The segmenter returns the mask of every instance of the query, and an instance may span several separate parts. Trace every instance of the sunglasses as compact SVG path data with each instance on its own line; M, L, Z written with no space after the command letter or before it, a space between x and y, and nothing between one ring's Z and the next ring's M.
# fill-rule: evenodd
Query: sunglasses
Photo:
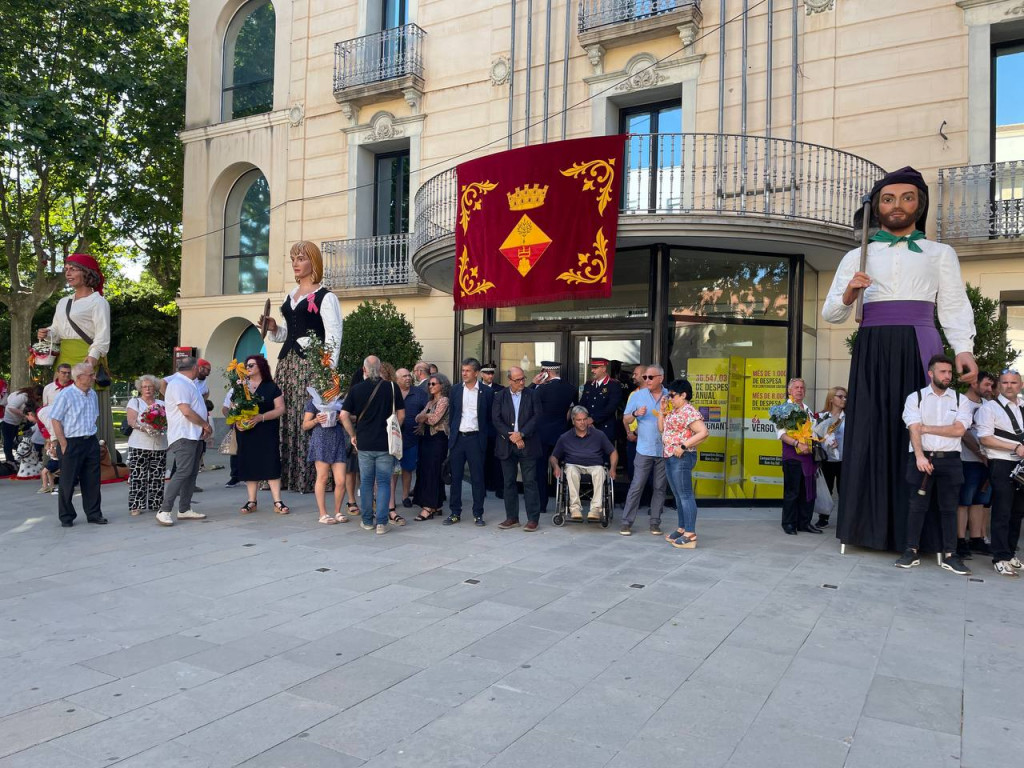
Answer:
M644 375L641 377L645 380L653 380L653 379L661 377L661 375Z
M1009 374L1020 375L1018 370L1009 368L1007 368L1001 371L1001 375Z
M437 382L429 382L428 385L428 387L434 387L439 386L439 383Z
M247 362L245 367L250 368L258 367L256 363L254 362L249 362L248 364Z

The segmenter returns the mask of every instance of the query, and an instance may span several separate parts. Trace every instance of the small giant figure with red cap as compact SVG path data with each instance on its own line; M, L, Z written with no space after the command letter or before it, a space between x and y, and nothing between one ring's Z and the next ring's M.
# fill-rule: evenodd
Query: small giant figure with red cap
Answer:
M882 550L903 550L910 488L905 478L910 437L901 417L906 396L929 383L926 372L929 358L944 351L935 321L936 315L955 354L961 382L971 383L978 374L973 352L975 327L956 252L949 246L926 239L924 231L928 208L928 187L920 173L909 166L888 174L874 185L871 194L871 222L861 222L862 211L854 217L855 226L879 227L869 242L863 268L860 247L843 257L822 310L823 319L833 324L847 321L859 296L863 292L863 317L853 350L846 411L845 443L837 535L842 543ZM921 547L936 552L941 544L936 530L922 534Z
M56 369L65 364L73 366L81 362L89 362L97 372L101 360L105 363L110 346L111 332L110 307L103 295L104 277L96 258L84 253L75 253L65 258L65 276L67 284L72 290L72 295L59 299L51 325L38 331L39 340L48 339L60 344L60 353L56 362ZM111 454L112 463L116 464L114 431L109 388L97 388L99 415L97 425L97 435Z

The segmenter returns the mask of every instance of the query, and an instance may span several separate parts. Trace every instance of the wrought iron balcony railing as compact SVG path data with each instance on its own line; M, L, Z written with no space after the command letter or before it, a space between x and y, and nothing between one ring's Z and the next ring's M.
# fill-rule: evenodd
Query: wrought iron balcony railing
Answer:
M991 239L1024 237L1024 161L1005 161L939 169L938 179L937 224L937 239L944 242L957 240L985 238Z
M320 244L324 261L324 285L332 289L344 289L415 284L419 280L411 266L409 245L410 234L397 234L347 240L326 241Z
M688 7L700 8L700 0L581 0L578 19L578 32L582 33L602 26L640 20Z
M801 221L852 228L852 216L862 197L885 172L882 168L858 156L827 147L782 139L726 134L632 134L627 141L620 210L623 216L647 214L718 215ZM414 251L455 233L457 190L454 168L430 178L416 193Z
M423 62L422 51L424 31L415 24L408 24L403 26L388 29L361 37L337 43L335 49L334 90L338 92L353 87L366 85L411 75L423 77Z

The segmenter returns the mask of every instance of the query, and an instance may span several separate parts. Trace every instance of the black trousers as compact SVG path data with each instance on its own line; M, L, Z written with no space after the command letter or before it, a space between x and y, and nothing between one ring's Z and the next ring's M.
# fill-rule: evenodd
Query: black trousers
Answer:
M480 432L460 434L455 444L450 450L449 459L452 480L449 506L452 514L461 518L462 510L462 483L466 464L469 464L473 501L473 516L479 518L483 517L486 494L485 477L485 455L486 441Z
M6 462L13 462L15 461L14 451L17 441L17 437L19 430L19 426L1 422L0 427L2 429L3 447Z
M96 435L85 437L67 438L67 452L62 452L58 446L58 458L60 465L58 511L61 522L71 522L78 516L73 505L74 490L77 481L82 491L83 510L88 521L102 518L100 485L101 475L101 460L100 445Z
M813 516L814 501L806 498L807 492L801 461L783 460L782 465L784 484L784 491L781 524L799 529L809 525Z
M1008 476L1018 462L994 459L989 461L990 477L992 493L991 522L990 526L993 563L1013 559L1017 550L1024 511L1024 490L1020 490Z
M841 478L842 462L824 462L819 465L822 472L823 478L830 493L834 492L836 488L841 487Z
M529 522L539 522L541 508L536 470L537 465L535 457L526 457L523 451L510 445L511 456L500 460L503 479L503 492L506 516L507 520L519 521L519 506L517 484L517 469L521 470L527 518Z
M229 461L230 475L229 480L233 482L238 482L238 459L237 454L229 455Z
M907 466L906 479L910 487L906 533L906 547L918 550L922 531L934 497L940 516L943 552L956 552L957 507L963 479L962 463L958 452L940 457L929 457L934 468L929 480L925 482L925 474L917 468L916 461L912 454ZM919 492L923 487L924 495Z
M542 443L541 450L541 455L535 459L536 468L535 473L539 494L540 507L542 512L546 513L549 495L549 460L554 448L554 443Z

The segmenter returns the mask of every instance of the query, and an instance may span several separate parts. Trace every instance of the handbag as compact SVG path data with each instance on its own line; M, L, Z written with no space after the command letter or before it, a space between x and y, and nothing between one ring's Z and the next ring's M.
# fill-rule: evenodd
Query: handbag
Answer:
M96 390L106 390L111 386L112 381L106 356L99 358L95 373L95 380L94 385ZM90 345L93 343L93 338L84 332L71 318L71 300L65 305L67 321L84 342Z
M831 492L829 490L820 468L815 471L815 488L814 513L820 515L829 516L833 509L834 505Z
M218 449L220 454L232 456L237 455L237 445L236 430L232 427L222 441Z
M129 438L134 429L128 420L127 413L126 413L121 422L120 429L121 434ZM129 408L134 401L134 399L128 402Z
M397 418L395 404L396 406L396 395L395 391L396 385L392 382L393 392L392 414L386 419L386 425L388 433L388 446L389 454L399 461L403 456L403 441L401 425Z

